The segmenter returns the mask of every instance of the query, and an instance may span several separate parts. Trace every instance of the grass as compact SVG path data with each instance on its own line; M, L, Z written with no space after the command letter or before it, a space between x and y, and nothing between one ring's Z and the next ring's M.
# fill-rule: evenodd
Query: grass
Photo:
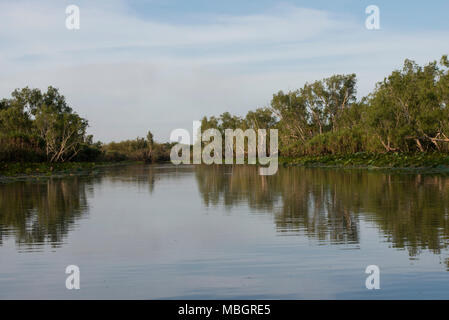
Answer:
M20 162L10 163L0 162L0 178L15 178L26 177L33 178L48 177L62 175L70 175L88 173L92 172L102 167L114 166L117 165L129 164L132 162L126 161L122 162L78 162L56 163L32 163Z
M280 158L280 164L287 166L295 165L304 166L348 167L385 168L410 169L438 169L444 171L449 169L449 154L437 153L406 154L400 153L373 154L369 153L354 153L356 154L340 155L306 156L297 158Z
M334 167L384 169L404 169L415 170L430 169L434 171L449 171L449 154L439 153L424 153L414 154L392 153L379 154L365 153L354 153L356 154L340 155L306 156L295 158L280 157L279 160L280 165L289 166L328 167ZM48 177L62 175L67 175L80 174L92 172L102 167L130 164L139 162L134 162L125 161L123 162L78 162L56 163L30 163L22 162L10 163L0 162L0 178L28 177L33 178Z

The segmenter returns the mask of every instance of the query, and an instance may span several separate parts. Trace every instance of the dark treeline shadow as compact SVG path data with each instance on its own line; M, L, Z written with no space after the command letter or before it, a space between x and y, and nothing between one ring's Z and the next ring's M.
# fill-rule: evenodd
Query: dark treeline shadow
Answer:
M76 221L88 212L87 194L89 185L85 180L81 181L79 177L73 177L64 179L51 179L41 183L29 182L19 182L11 184L0 184L0 245L3 244L4 239L10 236L15 237L17 246L24 249L36 247L48 243L55 247L60 246Z
M87 175L59 178L51 178L47 180L38 182L34 181L26 181L4 184L0 184L0 247L8 237L14 237L18 248L25 250L35 250L45 244L49 244L53 247L62 246L70 231L76 228L78 220L88 215L89 209L88 196L93 195L96 185L104 183L111 184L127 184L136 186L152 194L158 180L179 179L192 174L192 167L157 165L135 165L112 167L101 170L94 175Z
M154 190L158 180L178 180L191 175L193 168L192 166L184 165L175 166L170 164L154 164L152 165L142 164L127 166L120 166L108 168L100 178L107 178L109 183L128 183L133 184L141 188L147 188L151 194Z
M411 257L416 256L424 249L439 255L449 244L449 177L444 176L420 175L372 172L364 170L340 170L316 168L281 168L275 176L260 176L255 166L201 166L196 169L196 177L200 193L206 206L215 206L219 204L229 208L244 203L256 212L272 213L278 232L303 233L312 238L334 244L359 243L360 223L373 223L394 247L407 249Z
M278 233L288 235L302 234L321 243L358 245L360 241L361 224L369 224L378 228L383 239L395 248L406 249L411 257L415 257L425 250L439 255L449 244L449 177L438 175L404 174L373 172L365 170L342 170L298 167L280 168L277 174L272 176L260 176L256 166L179 166L137 165L110 168L93 176L77 176L38 182L19 182L8 184L0 184L0 246L8 237L14 237L18 246L24 250L46 244L61 246L71 230L76 229L78 219L88 216L89 208L88 197L94 193L96 184L119 184L128 183L152 194L159 181L190 179L193 170L202 201L208 207L223 206L231 211L233 207L248 205L252 214L268 214L272 217Z

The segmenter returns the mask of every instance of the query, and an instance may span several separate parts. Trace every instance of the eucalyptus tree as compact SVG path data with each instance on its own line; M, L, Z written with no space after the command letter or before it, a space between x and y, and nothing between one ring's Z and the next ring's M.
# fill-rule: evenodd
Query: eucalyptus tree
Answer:
M448 62L442 58L443 65L438 65L436 61L421 67L411 60L406 60L402 69L393 71L390 75L377 85L375 90L370 97L368 112L368 124L372 131L378 138L386 151L398 151L407 152L416 150L423 151L435 148L440 150L440 142L448 141L447 137L448 131L447 105L444 101L444 83L447 77L447 70L443 69Z
M37 140L33 145L36 146L41 143L44 145L43 150L48 161L53 162L61 162L70 160L76 156L80 150L81 145L86 142L86 130L88 126L88 122L73 111L66 101L65 97L59 93L58 89L50 86L45 93L38 89L23 88L14 90L11 94L12 98L2 100L0 110L0 134L11 143L18 140L22 150L14 148L22 153L28 151L26 142Z

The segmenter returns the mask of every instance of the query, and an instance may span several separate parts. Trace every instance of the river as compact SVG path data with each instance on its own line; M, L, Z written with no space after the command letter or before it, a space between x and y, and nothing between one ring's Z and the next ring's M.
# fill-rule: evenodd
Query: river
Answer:
M275 176L260 176L255 166L203 166L134 165L103 169L95 174L0 184L0 299L11 299L293 299L449 299L449 176L319 168L280 168ZM65 269L69 265L77 265L80 271L80 290L67 290ZM375 264L380 270L380 290L367 290L365 268Z

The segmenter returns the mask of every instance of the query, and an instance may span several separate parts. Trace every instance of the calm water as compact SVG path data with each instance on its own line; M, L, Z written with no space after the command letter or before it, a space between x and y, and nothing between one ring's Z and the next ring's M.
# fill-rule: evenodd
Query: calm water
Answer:
M255 167L236 166L218 167L207 166L195 167L148 166L143 165L107 169L95 175L71 177L39 182L20 182L0 185L0 298L55 298L59 299L128 298L146 299L167 298L210 299L244 298L253 299L367 299L420 298L449 299L449 177L438 175L388 174L377 172L328 169L283 168L273 177L260 177ZM65 289L65 267L71 264L79 265L81 273L81 290ZM365 267L374 264L381 269L381 290L365 289Z

